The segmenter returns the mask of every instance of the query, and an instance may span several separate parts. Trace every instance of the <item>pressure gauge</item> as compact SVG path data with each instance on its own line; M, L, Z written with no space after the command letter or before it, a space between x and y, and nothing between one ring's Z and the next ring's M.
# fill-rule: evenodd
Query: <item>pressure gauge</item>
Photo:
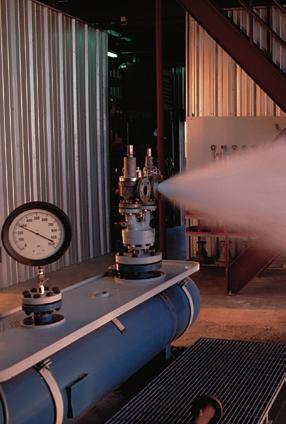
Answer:
M40 266L52 263L61 257L65 252L69 246L71 239L71 226L67 215L60 209L54 205L46 202L38 201L24 204L14 210L6 219L3 225L2 232L2 241L7 253L17 261L26 265L36 266Z

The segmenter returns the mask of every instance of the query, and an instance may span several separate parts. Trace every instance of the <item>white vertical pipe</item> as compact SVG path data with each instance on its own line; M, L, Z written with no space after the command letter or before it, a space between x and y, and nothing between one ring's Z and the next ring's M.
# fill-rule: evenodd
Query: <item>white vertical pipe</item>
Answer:
M87 200L88 216L90 237L89 238L89 244L90 256L93 257L94 255L94 225L92 211L92 191L91 168L92 159L91 154L91 149L90 126L90 118L89 120L90 112L89 83L90 76L89 49L89 28L86 24L84 28L85 39L84 43L85 47L85 100L86 118L85 122L86 140L86 153L87 171L87 175L91 176L87 180Z

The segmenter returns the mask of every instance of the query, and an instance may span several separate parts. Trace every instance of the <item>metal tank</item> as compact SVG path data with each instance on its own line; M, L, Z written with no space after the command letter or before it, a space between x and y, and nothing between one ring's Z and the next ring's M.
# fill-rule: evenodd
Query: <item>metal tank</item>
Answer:
M138 167L130 145L124 161L123 175L119 181L120 202L119 211L123 218L122 227L122 248L115 254L115 263L102 275L96 276L64 289L60 294L58 289L51 292L44 284L43 263L39 268L39 287L23 292L22 308L1 320L2 329L0 351L0 424L60 424L81 418L94 404L123 383L161 352L168 348L171 342L180 336L197 318L200 305L199 291L189 276L199 269L198 262L162 260L162 254L155 249L155 230L151 225L151 216L155 212L158 195L157 188L162 178L155 164L150 149L148 149L143 170ZM43 239L50 240L37 230L26 230ZM2 230L3 242L8 232ZM28 205L30 216L33 205ZM44 259L49 264L52 256ZM61 308L61 315L54 314ZM30 316L26 319L24 313Z
M122 333L111 321L107 324L64 349L51 356L49 360L49 370L60 393L50 390L39 369L45 366L44 362L28 369L15 377L1 384L1 404L0 423L23 424L49 424L65 422L70 422L70 418L75 418L87 411L93 404L125 381L184 332L195 320L198 314L200 302L198 289L190 278L181 285L177 284L167 290L143 303L121 316L120 321L124 328ZM62 401L56 397L62 397ZM44 329L49 331L53 329Z

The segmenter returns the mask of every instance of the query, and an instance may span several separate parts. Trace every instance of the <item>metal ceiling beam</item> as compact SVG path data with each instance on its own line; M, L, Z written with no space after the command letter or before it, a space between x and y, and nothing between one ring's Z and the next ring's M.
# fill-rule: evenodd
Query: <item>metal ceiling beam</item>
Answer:
M282 110L286 112L286 75L278 67L271 63L261 50L254 45L250 43L248 38L225 16L208 0L200 0L199 2L194 0L176 0L182 6L237 63L271 98Z

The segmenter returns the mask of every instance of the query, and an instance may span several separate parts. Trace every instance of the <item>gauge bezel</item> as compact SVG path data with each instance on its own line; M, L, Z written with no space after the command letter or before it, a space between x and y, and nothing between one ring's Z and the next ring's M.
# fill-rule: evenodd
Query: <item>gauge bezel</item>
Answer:
M70 221L67 215L58 207L53 204L47 202L39 201L34 201L23 204L12 211L8 216L4 222L1 233L1 237L3 245L6 251L12 258L21 263L25 265L34 266L40 266L49 264L54 262L57 260L65 253L69 246L71 241L72 233ZM12 246L9 239L9 229L11 225L18 216L22 213L35 209L40 209L56 216L57 219L59 219L63 227L64 235L62 244L56 252L50 256L40 259L30 259L19 254Z

